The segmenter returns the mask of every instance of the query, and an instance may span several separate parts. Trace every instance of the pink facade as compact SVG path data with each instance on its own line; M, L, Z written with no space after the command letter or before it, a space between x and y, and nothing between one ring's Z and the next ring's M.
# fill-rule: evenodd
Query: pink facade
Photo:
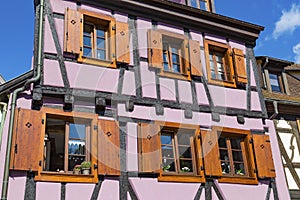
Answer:
M125 67L121 65L114 68L79 62L67 56L64 62L66 77L62 76L62 67L58 60L45 58L43 64L43 81L40 85L45 88L41 107L57 109L61 110L70 104L72 109L76 111L98 114L97 120L110 119L110 121L119 121L119 127L124 128L125 136L125 151L120 149L120 155L125 155L124 164L121 158L121 167L126 172L136 174L140 173L139 131L140 123L163 122L199 126L201 131L211 130L215 127L224 127L243 131L256 132L270 136L272 151L276 174L276 181L279 199L288 199L289 195L286 185L274 127L271 121L263 122L264 107L260 98L259 90L255 89L248 91L246 86L225 87L210 82L206 86L205 79L210 68L206 66L206 60L204 42L208 40L228 45L232 48L240 49L245 54L247 53L246 42L228 39L221 35L203 32L191 29L189 33L191 39L200 43L200 54L203 76L189 79L183 78L178 79L161 75L151 66L148 51L148 31L154 26L151 20L139 15L135 20L137 38L133 38L135 34L130 34L129 54L130 60ZM130 176L125 184L129 184L138 199L194 199L199 189L205 182L199 183L184 181L163 181L156 177L151 177L151 172L149 176ZM66 199L89 199L96 190L96 183L66 182L62 191L62 184L58 181L36 181L36 199L60 199L63 192ZM265 198L269 188L269 179L260 181L255 184L224 182L220 183L217 178L213 181L218 190L225 199L261 199ZM102 184L97 194L97 199L104 199L110 200L126 198L120 192L124 188L118 176L104 174L96 178ZM63 17L66 7L75 10L79 5L70 1L50 0L52 12L61 16L54 19L59 41L58 42L63 52L65 30ZM26 183L26 172L11 172L9 182L8 199L24 199ZM103 8L82 3L80 9L112 17L118 22L127 23L130 19L127 14L121 11L113 11L105 4ZM44 32L44 55L58 55L48 19L46 18ZM186 34L183 27L163 21L156 24L155 29L162 30L182 35ZM0 175L1 181L4 168L5 151L8 129L9 113L4 127L2 144L0 151ZM35 102L29 94L18 97L17 107L30 109ZM250 61L250 73L247 80L251 87L257 87L252 59ZM71 91L69 95L74 97L74 101L66 99L64 91ZM218 199L218 192L212 189L211 199ZM106 107L101 117L97 109L102 106ZM134 105L133 111L127 108L131 100ZM156 109L158 103L162 108L162 113L158 113ZM129 189L126 199L134 199ZM217 112L219 119L215 119L211 112ZM203 189L200 199L205 199L205 193ZM68 88L64 85L66 81L70 83ZM97 104L97 100L102 101L101 97L106 100ZM125 72L121 74L122 66ZM96 123L90 129L95 129ZM121 172L120 179L124 178ZM179 19L181 13L177 13ZM134 66L136 62L140 66Z

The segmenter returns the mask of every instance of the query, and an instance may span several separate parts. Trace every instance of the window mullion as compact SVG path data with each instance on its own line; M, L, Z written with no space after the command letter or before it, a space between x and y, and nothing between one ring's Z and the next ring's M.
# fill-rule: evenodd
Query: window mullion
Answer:
M178 135L174 134L173 141L174 157L174 158L176 169L175 168L176 173L179 173L180 169L179 171L180 168L179 155L178 145L177 136Z
M97 26L93 25L93 29L92 36L93 39L92 44L92 55L93 53L92 57L95 58L96 58L97 54L97 36L96 31L97 33L96 27Z
M174 71L173 67L173 63L172 60L173 54L172 49L170 43L168 46L168 57L169 67L169 71L173 71L172 72Z
M215 76L215 78L218 79L219 74L217 64L217 60L215 52L213 52L213 56L214 68L216 78Z
M67 172L68 172L68 159L69 155L67 154L69 154L68 149L69 133L70 129L69 124L69 122L66 122L65 127L65 150L64 157L65 155L64 160L64 171Z
M245 142L243 140L241 143L241 147L243 158L244 167L245 171L245 175L249 176L248 163L247 157L246 154Z
M231 143L229 138L226 138L226 141L228 149L228 154L230 162L230 175L234 175L234 174L235 168L234 170L233 156L232 152Z

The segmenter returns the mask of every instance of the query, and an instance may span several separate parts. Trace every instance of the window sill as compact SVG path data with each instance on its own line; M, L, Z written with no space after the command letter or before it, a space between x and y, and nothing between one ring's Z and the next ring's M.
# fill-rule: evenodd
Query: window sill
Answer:
M187 175L169 174L160 174L159 178L158 176L158 181L165 182L177 182L194 183L204 183L205 181L205 180L204 176L195 175L191 174Z
M189 80L187 81L191 80L191 76L187 74L173 72L169 71L161 70L159 73L159 74L161 77L165 77L177 79L184 80Z
M208 79L208 83L211 83L212 84L221 86L226 87L236 88L236 84L235 81L226 81L215 79Z
M104 66L102 67L116 68L116 64L115 61L109 60L102 60L94 58L86 57L82 56L80 57L79 57L77 61L81 63L84 63L93 65Z
M78 175L65 173L55 172L41 172L35 177L35 181L39 181L54 182L66 182L71 183L69 182L78 183L96 183L98 182L98 178L93 174L86 175L80 174Z
M257 185L258 183L258 181L256 177L234 177L230 176L226 177L224 176L218 179L219 184L220 183L227 183L242 184L253 185Z

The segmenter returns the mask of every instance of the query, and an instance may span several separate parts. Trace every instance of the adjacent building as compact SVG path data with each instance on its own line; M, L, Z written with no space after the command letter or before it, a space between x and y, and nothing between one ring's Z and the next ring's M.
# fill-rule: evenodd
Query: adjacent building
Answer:
M167 199L290 199L273 122L268 117L260 85L259 72L253 49L263 27L217 14L213 0L190 1L142 0L93 0L69 1L57 0L34 1L36 16L34 42L34 56L32 70L3 85L0 89L0 94L11 94L11 103L4 127L0 158L0 171L2 199ZM78 172L83 161L90 162L89 173Z
M269 119L273 119L276 129L276 133L278 138L278 142L282 157L282 160L285 171L286 178L291 197L291 199L300 199L300 178L299 180L300 170L299 166L300 160L299 150L300 144L299 132L300 128L300 111L300 89L299 91L300 78L299 74L300 70L300 65L291 62L265 56L257 57L258 66L261 72L262 91L265 99Z

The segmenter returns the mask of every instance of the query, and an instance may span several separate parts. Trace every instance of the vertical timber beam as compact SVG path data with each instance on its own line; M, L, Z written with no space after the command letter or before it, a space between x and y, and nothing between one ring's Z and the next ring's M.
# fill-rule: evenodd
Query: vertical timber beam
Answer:
M98 198L102 183L104 179L99 177L98 176L99 180L98 182L95 186L91 197L91 200L97 200Z
M127 182L128 180L126 162L127 158L126 157L126 133L127 123L123 122L119 122L120 141L120 165L121 175L119 181L119 196L120 200L127 200Z
M26 182L25 189L24 200L35 200L36 198L36 183L34 182L34 178L35 174L32 172L28 172Z

